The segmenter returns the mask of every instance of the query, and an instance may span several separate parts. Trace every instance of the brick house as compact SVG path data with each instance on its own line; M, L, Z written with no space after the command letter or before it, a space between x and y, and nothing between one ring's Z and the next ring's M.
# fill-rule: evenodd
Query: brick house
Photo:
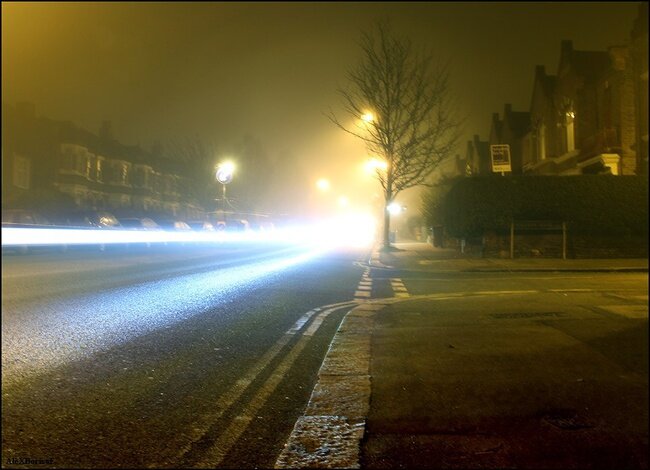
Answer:
M600 174L631 175L637 173L637 157L634 149L636 140L636 103L629 46L612 46L606 51L574 51L572 41L563 41L557 76L547 76L542 66L536 67L531 108L531 125L527 136L528 144L524 146L525 172L533 174Z

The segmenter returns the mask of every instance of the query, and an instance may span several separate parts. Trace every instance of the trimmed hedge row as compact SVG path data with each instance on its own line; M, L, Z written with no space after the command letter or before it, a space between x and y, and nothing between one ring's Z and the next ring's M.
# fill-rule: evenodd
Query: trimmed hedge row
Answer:
M566 222L572 233L607 234L648 234L648 178L636 176L579 175L575 176L522 176L461 178L453 182L450 189L440 202L439 213L449 234L455 237L481 236L485 231L506 229L512 221L525 221L540 220Z

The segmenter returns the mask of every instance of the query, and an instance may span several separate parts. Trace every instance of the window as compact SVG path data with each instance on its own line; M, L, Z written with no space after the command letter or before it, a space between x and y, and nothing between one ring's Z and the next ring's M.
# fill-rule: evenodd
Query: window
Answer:
M120 183L124 185L128 185L129 183L129 171L128 164L124 163L121 165L120 178Z
M575 144L574 121L574 116L572 112L567 114L566 131L567 152L571 152L571 151L575 150Z
M92 168L93 164L92 160L93 154L89 153L85 147L73 144L63 144L61 148L62 154L62 167L60 171L63 173L73 173L88 178L92 173Z
M96 161L96 181L99 182L103 182L103 158L98 157Z
M538 129L538 136L537 141L538 149L537 147L538 157L538 161L543 161L546 157L546 148L545 144L546 140L546 127L544 123L541 123Z

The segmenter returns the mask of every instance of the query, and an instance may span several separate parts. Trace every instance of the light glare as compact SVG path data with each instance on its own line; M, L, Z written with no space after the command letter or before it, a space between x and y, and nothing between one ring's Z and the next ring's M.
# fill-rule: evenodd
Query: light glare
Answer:
M318 180L316 184L318 189L324 192L329 191L330 187L330 181L324 178L322 178Z

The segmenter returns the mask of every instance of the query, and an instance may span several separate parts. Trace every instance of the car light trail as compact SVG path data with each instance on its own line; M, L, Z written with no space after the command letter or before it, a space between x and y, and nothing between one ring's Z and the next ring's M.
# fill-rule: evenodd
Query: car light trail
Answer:
M3 303L2 346L3 384L77 360L85 359L94 354L155 330L161 329L201 314L220 315L220 308L242 295L248 295L262 283L272 282L273 276L322 254L323 250L303 250L271 260L253 262L240 266L224 269L216 264L214 269L198 273L187 274L125 287L107 289L98 293L80 295L47 302L36 300L24 304L19 315L12 311L13 305Z
M374 221L366 215L356 215L327 220L317 224L289 227L262 232L253 231L235 232L181 232L151 231L85 229L46 227L2 226L2 247L75 245L114 244L190 243L258 242L304 244L314 244L320 246L338 246L343 245L366 246L372 243L374 232Z

